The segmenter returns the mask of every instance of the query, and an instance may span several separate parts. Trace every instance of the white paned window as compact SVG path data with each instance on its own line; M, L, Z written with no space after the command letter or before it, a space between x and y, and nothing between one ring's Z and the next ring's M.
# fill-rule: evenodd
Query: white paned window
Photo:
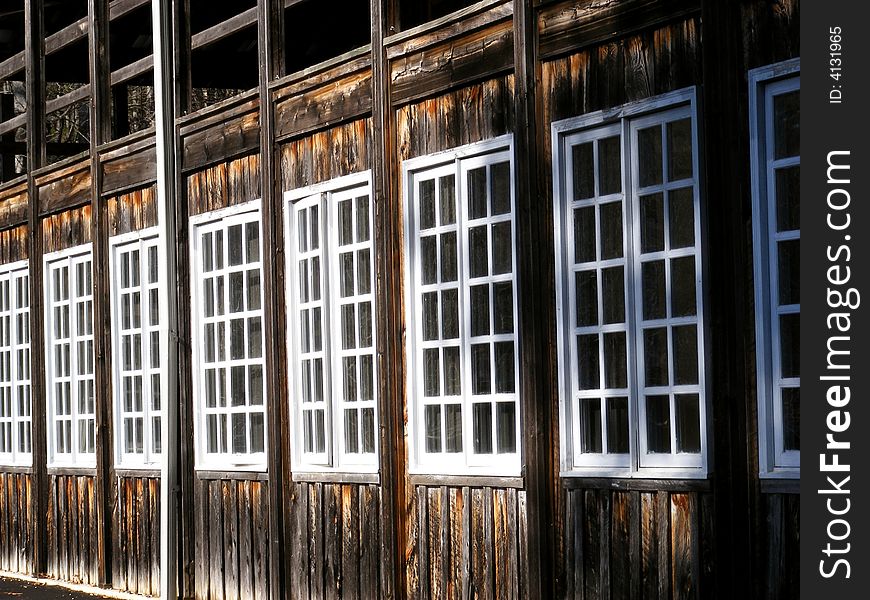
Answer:
M287 265L289 331L290 381L294 420L294 470L373 471L377 469L377 379L375 353L374 254L373 207L368 179L366 175L341 178L316 187L288 194L286 236L289 259Z
M192 218L192 267L195 404L197 412L197 467L202 468L263 469L266 464L262 268L262 251L259 201Z
M125 467L158 466L161 449L161 400L160 395L161 361L159 343L158 265L157 237L155 232L138 232L110 240L112 251L112 268L113 364L116 426L115 435L118 464Z
M699 180L694 95L690 92L681 92L623 108L619 118L610 119L599 113L554 125L556 197L555 201L561 412L563 429L562 468L566 474L625 476L700 477L706 474L706 407L704 379L704 338Z
M519 450L518 365L515 208L511 138L501 138L445 154L408 161L403 164L405 189L406 280L408 315L408 343L412 468L421 473L448 474L519 475Z
M32 441L31 422L30 341L29 302L29 279L27 262L0 266L0 465L29 465L31 461Z
M49 451L49 465L55 466L95 467L95 393L94 370L93 295L91 247L86 245L45 256L45 292L47 297L45 321L46 339L46 378Z
M755 281L760 474L764 477L798 477L800 465L800 254L800 157L799 153L800 139L799 62L795 60L749 72L750 95Z

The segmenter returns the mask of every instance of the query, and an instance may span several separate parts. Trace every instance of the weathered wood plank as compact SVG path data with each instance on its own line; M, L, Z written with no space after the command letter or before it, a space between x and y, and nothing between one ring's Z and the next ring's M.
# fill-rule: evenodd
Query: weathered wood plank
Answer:
M201 559L207 560L209 565L209 597L216 599L226 597L224 585L224 546L223 505L222 482L218 480L199 483L208 487L209 502L208 507L208 522L207 529L209 533L209 554Z
M239 596L238 576L239 572L238 541L238 519L237 482L230 480L222 480L221 485L224 534L224 565L223 569L224 583L224 597L228 600L236 600Z
M377 486L359 485L359 524L360 554L359 561L360 583L360 599L379 597L379 570L380 535L379 528L380 506L379 490Z
M308 507L308 522L309 572L310 592L313 597L322 598L326 596L324 573L324 530L325 526L324 517L324 486L311 483L308 487L309 494Z
M631 600L631 583L634 566L631 562L630 532L631 528L630 516L630 492L612 492L612 510L610 522L610 555L608 559L611 574L610 585L610 597L614 600Z
M674 600L688 600L697 598L698 547L697 530L697 506L695 494L672 494L671 502L672 590Z
M241 481L237 482L238 490L238 529L239 565L239 593L241 598L253 598L253 573L252 520L253 508L251 504L251 481Z
M259 112L245 114L212 127L191 133L183 138L183 148L182 167L184 171L190 171L249 152L258 148L259 138Z
M255 592L254 598L265 600L270 597L270 591L269 566L270 562L269 529L269 516L270 512L269 499L269 493L267 486L272 484L257 481L251 483L251 496L253 535L252 545L255 545L253 564L253 576Z
M337 80L330 81L321 87L308 90L301 94L290 96L278 102L276 106L276 138L283 139L293 136L300 136L325 126L333 127L336 125L357 119L371 111L371 96L372 88L371 73L367 71L356 72Z
M124 155L110 161L106 161L101 164L102 176L102 194L113 194L154 182L156 178L156 151L154 147L146 147L134 153Z
M670 531L671 527L670 494L664 491L655 493L655 509L657 548L658 588L658 598L663 600L671 598L671 552Z
M341 533L342 537L341 564L341 598L346 599L361 599L360 588L360 512L358 491L356 485L342 485L340 489L341 495L341 516L342 520Z
M342 525L340 512L341 508L341 484L325 484L323 489L324 511L323 515L324 547L323 559L324 563L324 599L337 599L342 597L342 563L341 559L342 545Z
M289 518L285 520L286 525L285 530L289 545L289 570L287 574L287 580L289 591L289 597L293 600L307 600L309 596L309 549L308 526L308 483L288 483Z

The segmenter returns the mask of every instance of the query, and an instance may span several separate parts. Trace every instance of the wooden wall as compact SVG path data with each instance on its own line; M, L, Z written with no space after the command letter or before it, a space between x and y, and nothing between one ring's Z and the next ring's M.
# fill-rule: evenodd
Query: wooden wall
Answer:
M43 253L45 254L62 250L88 243L92 241L92 212L90 204L78 208L72 209L45 217L42 221L42 229Z
M159 596L160 572L160 478L156 475L118 476L112 480L112 528L111 532L112 588L145 596Z
M98 541L96 510L95 477L91 475L74 475L57 474L49 476L49 494L47 506L47 576L75 583L98 585Z
M279 147L281 184L283 190L287 191L327 181L339 177L360 172L370 168L370 151L372 140L372 123L370 118L360 118L344 124L321 130L309 135L288 141Z
M198 479L195 502L196 512L194 519L196 555L195 575L196 579L195 598L206 600L269 599L269 587L268 482L237 479Z
M286 514L284 531L287 557L283 567L284 579L288 586L287 597L296 600L325 598L364 599L381 597L380 580L380 536L381 488L377 485L308 482L293 482L287 484L286 494L290 511Z
M0 264L7 264L27 259L29 255L28 234L29 229L27 225L22 225L17 227L0 231Z
M189 215L195 215L242 203L260 198L260 177L259 154L253 154L248 156L224 161L191 174L187 177L187 194Z
M0 571L28 574L33 574L35 570L33 561L35 538L37 531L32 508L32 485L30 473L10 473L0 472Z
M156 184L109 198L107 203L108 217L108 233L110 237L144 229L157 225L157 197Z

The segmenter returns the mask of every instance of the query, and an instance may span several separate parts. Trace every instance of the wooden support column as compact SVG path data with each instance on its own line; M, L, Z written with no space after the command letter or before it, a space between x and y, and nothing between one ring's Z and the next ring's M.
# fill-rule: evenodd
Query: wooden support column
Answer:
M45 146L45 114L44 54L43 43L44 36L43 5L42 0L25 0L25 66L27 110L27 144L29 259L31 355L32 488L31 505L34 517L31 537L35 542L33 549L34 572L43 575L47 569L47 500L48 494L45 383L43 295L42 274L42 230L39 218L37 191L32 172L44 164L46 155Z
M112 583L111 565L111 478L114 472L113 451L111 352L111 327L107 206L101 194L102 180L97 147L111 138L109 100L108 24L109 20L108 3L101 0L88 0L88 42L91 94L89 122L91 175L92 245L94 348L95 360L96 452L96 479L95 483L97 540L91 540L97 544L98 582L103 587Z
M403 597L405 588L405 562L402 557L406 527L403 508L405 501L405 457L404 424L405 377L403 340L404 326L401 273L402 241L401 204L399 200L395 131L395 114L391 107L389 63L383 41L391 29L394 4L393 0L371 0L372 96L373 146L371 150L372 190L376 222L376 278L377 356L380 378L378 398L381 500L380 537L381 541L380 572L382 597L386 599Z
M266 343L265 360L268 436L267 452L269 484L269 582L270 598L278 600L284 597L284 586L290 584L283 576L284 568L283 519L284 505L283 483L289 461L289 447L286 426L288 422L287 408L282 391L287 389L282 380L279 344L277 316L282 296L278 282L278 268L284 245L277 243L280 238L280 205L282 198L278 173L278 155L275 145L273 104L270 99L269 83L284 73L283 21L284 3L279 0L258 0L258 34L260 125L260 162L263 247L270 250L264 263L263 275L264 297L264 332Z
M515 175L517 206L517 233L519 272L519 291L521 379L521 416L527 520L525 558L520 579L526 579L526 598L551 598L554 592L552 584L555 571L553 557L552 484L550 386L552 367L550 363L552 333L549 326L553 303L540 291L548 289L545 285L547 269L543 267L548 249L539 240L552 238L546 231L549 222L546 218L548 202L541 173L544 167L543 146L539 141L538 132L540 126L536 98L540 79L537 55L537 28L532 0L514 0L513 34L514 38L515 114Z
M705 297L709 299L708 328L716 332L709 369L712 438L713 493L716 498L728 498L727 502L714 502L714 586L723 598L758 597L764 592L751 586L764 578L754 573L752 519L756 517L757 532L766 528L757 506L757 450L748 433L757 428L751 403L755 402L754 381L745 370L745 349L755 345L751 301L753 292L746 275L752 271L751 233L747 225L751 217L749 182L749 147L746 135L748 116L745 112L747 90L741 38L740 3L731 1L703 0L701 4L703 85L700 91L700 122L704 124L701 154L704 159L703 230L707 235L707 271Z

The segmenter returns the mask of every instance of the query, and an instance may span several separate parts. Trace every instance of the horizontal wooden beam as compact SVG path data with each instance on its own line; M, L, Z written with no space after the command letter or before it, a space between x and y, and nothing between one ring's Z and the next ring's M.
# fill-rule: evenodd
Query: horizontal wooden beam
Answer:
M120 84L130 80L149 71L153 70L153 55L149 55L111 73L110 80L112 86Z
M62 109L85 99L90 95L90 84L86 84L62 96L46 102L46 114Z
M22 113L0 124L0 136L1 136L13 131L18 128L26 125L26 113Z

